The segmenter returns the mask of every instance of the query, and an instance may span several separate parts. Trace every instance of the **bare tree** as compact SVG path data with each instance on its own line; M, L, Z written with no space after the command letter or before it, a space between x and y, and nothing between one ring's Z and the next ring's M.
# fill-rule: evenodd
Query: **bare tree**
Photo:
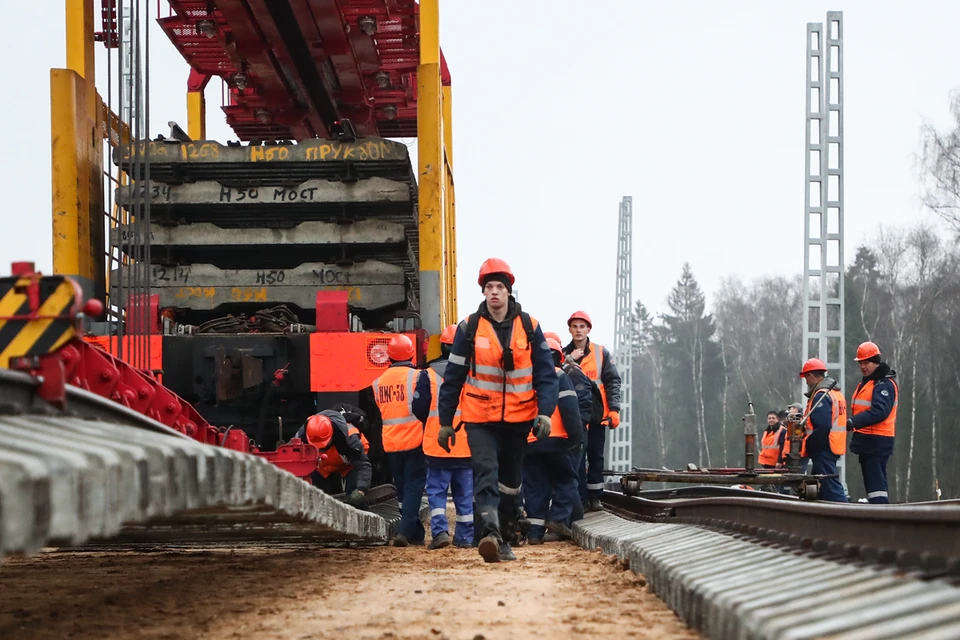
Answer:
M954 128L947 131L939 131L931 124L927 123L922 128L922 150L919 161L923 183L923 203L950 224L956 231L960 233L960 92L954 92L951 98L950 111L954 119Z

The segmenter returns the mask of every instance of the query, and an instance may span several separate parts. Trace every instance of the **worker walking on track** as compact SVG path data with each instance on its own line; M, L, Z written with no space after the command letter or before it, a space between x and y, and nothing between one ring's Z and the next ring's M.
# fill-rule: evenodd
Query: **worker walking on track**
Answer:
M597 511L601 509L600 497L603 487L604 451L607 427L616 429L620 423L620 391L621 379L614 359L606 348L590 341L589 334L592 329L592 322L586 311L575 311L567 321L572 341L564 348L564 352L573 362L577 363L585 375L596 385L598 393L594 394L594 400L588 428L586 452L582 453L579 472L580 480L580 497L584 504L584 510Z
M372 477L372 466L368 458L369 444L357 427L347 422L340 411L326 410L309 417L297 433L296 437L316 447L319 452L317 468L310 476L314 485L322 485L325 480L335 475L345 478L346 503L358 508L364 508L366 504L366 494L370 489Z
M858 364L863 377L853 393L851 403L851 415L847 426L853 433L850 444L850 452L858 455L868 502L875 504L888 504L889 500L886 466L889 458L893 453L899 389L895 379L896 373L882 360L879 348L874 342L864 342L858 348L855 360Z
M428 373L414 368L415 349L410 337L398 335L389 340L387 353L392 364L372 385L376 405L380 413L382 425L382 443L394 481L401 506L401 519L398 532L394 539L394 546L422 545L425 541L425 534L419 513L425 487L425 459L422 447L424 426L428 419L431 401L431 385Z
M799 376L804 378L808 386L808 400L806 412L808 416L807 427L801 449L801 455L812 459L812 474L817 475L823 474L834 475L838 474L837 461L846 451L846 434L847 412L846 402L832 378L826 376L827 367L821 360L815 358L805 361ZM820 497L825 500L844 503L849 502L838 478L826 478L820 482Z
M478 551L487 563L515 559L509 543L514 541L520 514L521 473L527 437L532 430L538 440L550 435L552 415L557 405L559 383L548 345L536 320L523 311L511 294L515 278L508 264L501 259L490 258L481 265L478 281L485 298L476 311L458 325L439 395L440 447L448 451L456 444L455 413L459 405L469 442L472 458L475 500L479 514Z
M545 532L550 531L558 540L572 537L570 525L575 503L579 503L577 469L584 430L578 408L577 395L573 383L560 367L563 361L562 344L553 338L547 338L553 357L559 381L558 405L551 418L550 437L540 440L535 439L532 433L528 436L528 443L523 465L524 493L526 511L530 526L527 542L534 545L549 541L545 539ZM571 450L577 453L576 458L571 454Z
M454 543L459 548L471 548L474 537L473 478L469 447L466 434L462 431L448 452L441 448L438 441L440 426L437 404L439 397L438 390L441 384L456 330L456 325L449 325L440 333L441 357L429 363L427 372L430 377L431 405L423 440L423 450L426 457L426 490L430 512L430 521L432 541L428 549L437 549L447 547L451 544L446 513L446 502L448 489L452 491L457 516ZM460 413L458 409L454 419L459 423Z
M786 438L787 429L781 422L780 414L776 411L769 411L767 415L767 427L761 438L761 444L758 459L759 464L764 468L770 469L775 468L781 464L783 457L784 445Z

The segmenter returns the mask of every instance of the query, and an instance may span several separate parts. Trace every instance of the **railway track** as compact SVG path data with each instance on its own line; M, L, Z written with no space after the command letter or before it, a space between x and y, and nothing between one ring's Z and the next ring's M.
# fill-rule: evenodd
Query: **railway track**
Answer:
M592 514L574 526L575 539L583 548L599 548L626 561L635 572L645 574L653 590L690 625L710 638L865 638L960 638L960 503L955 502L881 506L810 503L771 495L736 495L735 490L691 487L680 490L645 492L635 498L607 491L602 498L608 512Z

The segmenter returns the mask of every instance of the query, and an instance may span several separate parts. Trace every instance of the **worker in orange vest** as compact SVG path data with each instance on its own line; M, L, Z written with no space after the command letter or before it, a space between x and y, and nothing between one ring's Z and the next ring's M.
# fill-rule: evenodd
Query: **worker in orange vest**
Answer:
M812 473L816 475L825 474L838 475L837 460L846 452L846 436L847 408L845 399L839 390L831 387L836 384L833 379L826 376L827 367L820 359L814 358L805 361L799 376L805 379L809 390L807 394L808 400L806 411L808 418L807 427L801 447L801 455L812 459ZM820 497L825 500L845 503L849 501L838 478L827 478L820 481Z
M854 391L851 402L851 416L847 424L853 433L850 444L850 452L858 455L868 502L875 504L888 504L889 500L886 466L889 458L893 454L899 389L895 380L896 374L882 359L879 348L874 342L863 342L858 348L855 360L859 365L863 378Z
M358 508L366 507L366 493L370 490L372 475L372 466L367 456L370 444L356 426L347 422L342 410L325 410L317 414L310 416L295 436L316 447L319 453L316 471L311 474L311 480L314 485L320 485L333 476L338 475L345 479L346 503Z
M415 348L410 338L401 334L390 338L387 351L391 364L372 385L375 403L379 411L382 427L382 445L388 461L401 507L401 519L393 546L424 545L425 533L419 514L425 486L425 460L422 447L424 426L427 421L431 402L431 386L428 372L414 368Z
M580 497L585 511L597 511L602 509L600 498L603 488L604 451L607 428L616 429L620 423L620 392L621 380L614 358L604 346L590 341L589 336L592 329L592 321L585 311L580 310L573 313L567 321L572 340L564 349L564 353L581 368L584 373L597 387L588 428L586 449L582 455L579 472Z
M531 526L528 533L528 542L534 545L549 541L544 535L548 530L555 539L569 539L572 535L570 525L575 503L579 503L577 469L584 430L579 413L577 395L573 383L560 367L564 358L561 342L547 337L547 342L550 347L559 381L558 405L551 418L550 437L540 440L535 439L532 433L528 436L528 443L523 468L525 509Z
M441 388L438 408L441 426L438 439L441 448L450 451L461 423L454 420L458 405L469 441L472 458L475 500L479 514L478 551L486 562L516 559L509 545L515 540L521 512L520 501L522 466L527 437L532 430L538 440L549 436L552 415L557 405L559 383L549 348L537 321L524 312L511 294L515 278L508 264L501 259L490 258L481 265L477 281L485 297L478 310L458 325Z
M772 469L780 465L782 461L787 429L781 422L780 414L776 411L769 411L767 415L767 427L761 438L760 449L758 456L758 463L764 468Z
M437 403L439 398L438 390L446 367L457 326L449 324L440 335L441 357L428 364L427 372L430 377L431 407L424 434L423 449L426 459L426 491L430 513L430 520L432 539L429 549L445 548L451 544L446 513L446 502L448 490L452 491L457 517L453 544L460 549L472 547L474 536L473 477L469 447L466 434L462 431L448 452L441 448L438 440L440 425ZM454 419L460 419L459 409Z

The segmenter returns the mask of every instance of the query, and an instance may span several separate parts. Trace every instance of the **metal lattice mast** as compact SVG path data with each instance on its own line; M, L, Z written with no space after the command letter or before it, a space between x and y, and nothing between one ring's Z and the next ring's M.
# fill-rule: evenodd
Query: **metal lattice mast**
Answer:
M617 256L617 275L614 354L621 377L620 405L620 426L610 432L605 459L608 467L616 471L628 471L632 468L631 386L632 348L632 196L625 196L619 207L619 218Z
M807 66L805 232L803 346L803 360L814 357L822 359L843 390L845 375L844 300L843 179L843 81L842 12L827 12L826 32L822 23L807 23ZM845 487L845 464L842 455L839 464L840 478Z

